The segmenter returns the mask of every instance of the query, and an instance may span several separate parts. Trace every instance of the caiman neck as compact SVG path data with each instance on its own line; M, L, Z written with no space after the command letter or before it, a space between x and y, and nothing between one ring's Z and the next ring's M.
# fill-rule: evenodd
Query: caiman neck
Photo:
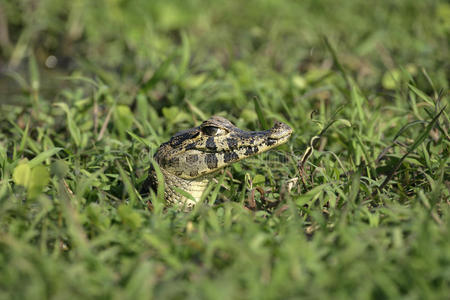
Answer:
M161 171L164 177L165 187L165 193L164 195L168 205L179 204L184 205L187 210L192 209L200 200L203 193L212 177L213 176L203 176L198 178L192 179L184 179L176 176L172 174L161 168ZM191 195L195 200L195 201L184 196L177 192L177 189L182 190ZM154 179L153 182L157 183L156 174L154 170L151 175ZM153 191L157 191L157 186L155 186Z

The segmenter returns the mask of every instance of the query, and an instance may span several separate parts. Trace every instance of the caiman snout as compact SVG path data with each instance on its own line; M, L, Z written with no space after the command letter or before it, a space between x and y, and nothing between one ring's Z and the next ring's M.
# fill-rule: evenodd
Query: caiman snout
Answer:
M276 121L272 129L269 130L271 131L270 138L273 139L279 139L283 138L288 137L292 134L293 131L291 127L286 124L282 122Z

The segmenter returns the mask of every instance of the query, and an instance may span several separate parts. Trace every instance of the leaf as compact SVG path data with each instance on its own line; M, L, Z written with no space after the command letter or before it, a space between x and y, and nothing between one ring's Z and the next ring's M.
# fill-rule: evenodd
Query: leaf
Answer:
M136 195L134 186L131 180L119 163L116 163L116 165L118 169L124 185L129 197L129 201L131 205L135 205L137 201L137 197Z
M38 165L32 168L29 162L22 162L14 169L13 174L13 180L15 184L23 186L27 189L28 197L33 198L39 194L42 190L48 183L50 179L50 176L47 168L43 165Z
M140 143L150 148L152 145L148 140L138 136L130 131L127 131L127 134L131 136L134 139Z
M28 163L31 168L32 168L40 164L63 149L64 148L56 147L55 148L47 150L47 151L41 153L34 158Z
M159 67L154 73L152 77L141 85L141 91L146 92L157 84L165 75L166 74L169 67L175 57L175 53L172 53Z
M28 121L26 125L26 127L22 134L22 138L20 143L19 150L17 150L21 153L23 152L27 143L29 128L29 126L30 122Z
M60 103L55 103L54 105L59 107L66 113L67 123L71 136L74 141L75 144L78 148L81 144L81 133L74 120L73 120L71 112L67 104L63 102L58 102Z
M182 41L181 56L180 71L180 75L184 75L188 69L191 56L191 54L189 38L185 31L182 31L181 34Z
M164 118L168 120L168 121L173 120L175 119L179 112L179 108L175 106L170 106L172 107L164 107L163 106L162 111Z
M337 119L335 123L338 124L336 123L340 123L347 127L350 127L348 128L352 127L352 125L350 121L346 119L344 119L340 118L342 119Z
M29 63L30 81L30 85L32 90L34 91L38 91L40 86L40 81L38 68L35 56L33 52L32 52L29 57Z
M440 116L444 111L446 107L445 105L440 112L433 118L415 141L408 149L408 150L398 162L391 172L385 179L379 187L378 190L382 190L384 188L394 175L399 167L409 154L417 148L425 139L427 137Z
M400 70L398 69L392 69L385 72L382 78L382 86L386 89L392 90L396 89L402 78L402 74Z
M432 99L423 92L412 85L410 84L408 84L409 87L416 95L429 104L434 106Z
M410 127L417 124L423 124L428 122L421 120L416 120L411 122L405 125L398 131L393 140L395 141L400 136L401 136L404 131Z
M151 158L150 162L156 174L158 184L157 189L157 195L156 199L159 205L163 206L165 202L164 194L165 190L165 183L164 176L157 162L152 158Z
M262 174L259 174L255 175L252 181L252 182L254 185L263 184L265 183L265 176L261 175Z
M207 118L205 113L191 102L190 101L186 99L185 101L188 105L190 110L202 120L206 120Z
M36 189L40 191L40 190L47 185L50 179L50 177L49 172L47 167L43 165L39 165L31 169L31 174L29 184L29 190Z
M219 194L220 188L223 184L223 182L225 178L226 173L224 172L223 172L217 184L216 185L212 184L211 185L212 180L210 183L210 187L209 185L208 188L214 188L214 190L211 195L210 198L209 204L212 206L217 198ZM205 190L202 196L202 201L204 200L203 198L210 193L208 192L210 191Z
M349 192L348 200L350 203L354 203L357 198L359 192L360 186L361 177L362 173L362 168L360 165L358 168L352 176L352 180Z
M294 75L291 80L293 85L294 86L299 89L303 89L306 88L308 83L307 83L306 79L302 76L298 75Z
M432 129L440 116L444 111L446 107L445 105L440 112L430 121L426 128L422 132L416 140L409 148L408 150L408 154L415 150L425 139L429 134L429 133Z
M348 89L350 89L351 85L349 77L340 62L337 55L335 50L332 46L330 42L326 36L323 36L323 40L329 52L331 53L333 60L334 63L344 78L346 82Z
M252 98L255 106L256 114L257 112L258 119L261 124L261 126L265 129L269 128L268 122L266 120L262 111L261 106L259 102L259 100L256 96Z
M115 114L114 115L115 119L115 123L119 131L119 132L123 133L131 128L132 124L133 124L134 116L129 106L125 105L118 105L115 110Z
M193 201L196 202L196 199L188 192L180 188L176 187L174 187L174 191L179 194L187 198L188 199Z
M26 163L21 163L17 166L15 168L13 172L13 180L15 184L20 185L27 187L30 180L31 174L31 169L28 163L24 162Z
M139 93L136 98L136 110L137 120L138 118L140 122L146 122L149 117L149 104L147 98L143 93Z
M57 160L51 164L51 174L56 176L59 178L64 178L67 173L68 173L69 169L69 168L66 162L62 160Z
M132 207L128 206L129 205L121 204L117 210L117 212L121 220L124 224L128 226L132 229L136 229L140 228L143 222L144 221L142 217L138 212L133 210Z
M310 205L316 199L323 193L324 189L327 185L328 184L322 184L317 186L305 193L301 195L296 199L296 203L298 206L302 206L306 204Z
M184 81L184 86L189 89L193 89L197 88L203 84L207 78L208 77L204 74L199 74L197 75L189 75Z

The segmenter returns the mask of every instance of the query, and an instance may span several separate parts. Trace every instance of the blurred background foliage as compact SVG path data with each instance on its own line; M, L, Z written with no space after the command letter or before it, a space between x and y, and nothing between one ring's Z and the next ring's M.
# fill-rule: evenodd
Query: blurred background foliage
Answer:
M38 89L40 96L52 102L67 98L85 108L93 91L82 87L76 93L63 91L57 87L80 85L81 78L94 78L102 87L96 90L96 97L105 103L123 104L136 109L138 95L151 102L157 113L148 115L153 126L160 127L156 114L163 115L162 108L167 107L164 114L170 130L174 123L183 127L189 118L177 112L201 106L203 111L214 113L226 111L250 121L257 120L250 99L255 95L259 97L268 111L279 111L283 105L279 100L288 98L301 103L296 110L302 117L310 111L320 109L319 103L325 104L328 112L333 112L341 103L336 97L347 97L340 92L349 87L333 67L333 60L324 42L325 37L338 52L340 62L372 104L379 107L378 96L386 96L391 99L400 92L404 94L411 79L419 89L429 94L448 88L449 56L449 5L444 1L429 0L418 3L408 0L372 2L368 1L276 1L272 0L254 1L143 1L80 0L68 2L55 0L22 0L18 1L3 1L0 6L0 35L1 49L0 64L3 76L0 82L2 102L21 106L32 105L38 99L25 98L22 90L31 94Z
M321 39L326 36L339 51L341 62L357 76L365 87L374 87L386 71L406 67L416 73L423 67L437 72L433 79L442 85L446 84L445 76L448 69L449 5L444 1L427 0L416 3L408 0L371 2L367 1L277 1L273 0L253 1L202 1L198 0L182 1L115 1L105 0L95 1L22 0L2 2L2 65L16 68L33 52L40 66L44 66L46 61L52 66L65 72L82 71L100 75L109 70L117 71L106 75L112 84L124 80L132 81L152 71L169 55L181 51L183 40L187 40L192 54L183 71L199 75L206 73L209 80L224 76L223 70L231 68L240 74L243 70L241 60L258 69L257 74L252 74L251 70L245 70L249 77L257 76L254 80L270 76L273 70L281 76L305 75L305 71L312 67L319 68L329 57ZM48 56L56 56L57 62L52 64Z
M450 277L449 184L448 92L449 72L450 5L447 1L427 0L334 1L330 0L279 1L131 0L1 0L0 11L0 298L72 298L76 297L148 299L152 298L273 299L299 297L325 299L448 298ZM281 120L295 128L290 142L277 150L236 164L217 177L222 184L193 212L184 215L173 209L147 208L148 201L137 194L150 165L149 154L176 132L193 126L214 114L221 114L243 129L260 130L267 121ZM298 165L313 136L323 133L303 171ZM390 174L384 189L379 188Z

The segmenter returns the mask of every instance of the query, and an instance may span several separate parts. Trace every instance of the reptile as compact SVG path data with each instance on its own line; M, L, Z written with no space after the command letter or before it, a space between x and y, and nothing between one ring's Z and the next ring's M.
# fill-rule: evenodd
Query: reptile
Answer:
M188 211L198 202L215 172L235 162L266 151L287 142L293 131L289 126L281 122L276 122L271 129L263 131L247 131L241 130L224 117L213 116L196 127L176 133L169 141L161 144L154 156L154 160L158 165L164 178L165 188L164 197L167 205L182 204ZM158 184L157 173L151 165L147 182L143 187L148 191L150 187L156 194Z

